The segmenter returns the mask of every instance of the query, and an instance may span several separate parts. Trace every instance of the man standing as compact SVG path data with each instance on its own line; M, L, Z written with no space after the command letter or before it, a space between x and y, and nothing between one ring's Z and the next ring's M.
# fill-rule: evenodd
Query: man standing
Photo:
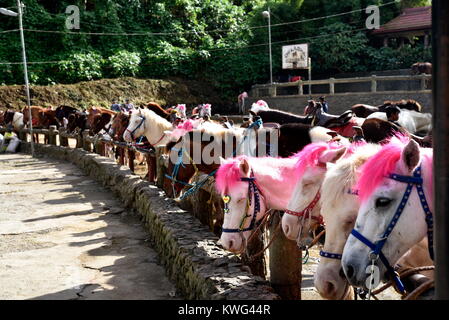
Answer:
M115 99L112 101L111 110L116 112L120 112L121 110L120 106Z
M325 97L323 96L319 98L320 102L322 106L322 111L326 113L328 113L329 109L328 103L325 101Z
M132 111L130 110L134 109L134 105L132 103L131 104L129 99L128 98L127 100L126 98L125 103L122 107L124 112L125 111Z

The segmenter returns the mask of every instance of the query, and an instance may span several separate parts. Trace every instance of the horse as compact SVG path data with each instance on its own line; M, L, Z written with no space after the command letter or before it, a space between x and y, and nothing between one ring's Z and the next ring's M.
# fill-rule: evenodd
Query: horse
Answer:
M91 128L93 127L94 119L96 115L109 114L111 117L115 115L117 113L116 112L109 109L98 107L89 107L87 111L88 115L87 116L87 125Z
M40 113L47 111L45 108L38 106L31 106L31 111L32 121L33 127L41 127L42 125L42 123L40 121L41 118L39 116ZM29 109L30 108L26 107L22 109L22 112L24 116L24 120L25 124L29 125Z
M320 212L318 202L321 195L321 184L327 169L327 164L336 162L344 156L350 146L339 143L332 142L330 143L316 143L306 146L299 154L299 158L296 167L296 180L293 190L290 194L289 200L282 218L282 229L286 237L291 240L296 240L298 244L302 246L303 242L307 242L309 232L315 229L321 225Z
M417 62L411 66L411 74L414 75L423 74L427 74L431 75L432 73L432 63L426 62Z
M124 142L123 136L129 123L129 114L123 112L119 112L113 117L112 121L111 126L108 133L112 138L113 140L121 142Z
M404 137L400 139L394 138L362 166L360 176L356 186L359 191L360 205L355 225L344 247L342 258L342 264L343 270L350 284L367 290L371 289L366 280L368 275L366 271L368 265L376 265L379 272L379 280L384 281L390 276L400 290L403 286L392 267L409 249L421 241L426 235L429 242L429 255L433 260L433 211L432 178L433 150L428 148L422 148L413 140Z
M164 146L173 139L165 132L172 130L173 128L172 124L167 120L158 115L154 112L148 109L140 109L134 110L131 112L128 126L123 135L124 140L127 142L132 142L140 136L146 136L150 145L154 147Z
M429 113L422 113L411 110L402 109L402 110L399 114L399 118L398 123L411 134L427 134L432 128L432 115ZM382 112L375 112L367 117L367 119L377 118L382 120L387 121L386 113Z
M383 143L398 133L410 137L420 144L421 147L432 147L432 139L430 135L423 138L411 134L406 130L402 127L398 126L392 122L383 120L376 118L371 118L364 121L361 127L363 131L365 140L372 143Z
M261 111L266 111L270 110L269 106L268 105L264 100L258 100L258 101L252 104L250 111L256 114L257 114Z
M76 108L68 106L62 105L55 109L55 116L62 126L64 122L64 118L67 119L68 119L70 114L73 114L77 112L78 111Z
M92 120L92 123L90 128L89 133L92 136L98 134L101 130L105 130L107 132L110 127L113 116L109 113L102 113L94 116Z
M420 103L413 99L403 100L405 99L397 101L392 101L386 100L382 105L376 106L372 106L364 104L357 104L351 107L351 111L358 117L363 118L367 118L371 114L377 112L385 112L386 108L390 106L397 106L401 109L413 110L418 112L422 112L422 107Z
M72 133L78 128L81 134L85 129L89 127L88 122L88 116L85 112L77 111L74 113L69 114L67 127L67 131L68 133Z
M250 111L251 116L256 117L254 116L259 116L264 123L277 123L281 125L286 124L293 123L312 124L313 118L312 116L299 116L292 113L287 112L278 110L271 109L269 110L262 110L257 113Z
M242 156L225 160L223 158L216 174L216 189L222 195L225 206L225 211L221 237L219 241L225 249L235 253L241 253L246 247L246 243L255 225L270 209L277 210L285 210L288 204L301 171L297 170L298 163L306 153L304 150L288 158L263 157L259 158Z
M15 110L6 110L4 114L4 122L6 125L10 124L13 126L14 130L18 132L19 130L23 128L25 124L24 120L24 116L23 113L14 111Z
M271 140L270 134L271 130L260 129L256 127L246 129L238 128L225 129L221 124L205 121L200 122L196 121L188 120L183 126L192 122L193 125L187 126L190 130L177 128L170 133L173 140L177 140L177 142L168 144L167 149L171 154L171 160L168 167L168 173L171 174L170 178L174 196L178 195L196 173L200 171L208 174L212 174L217 170L220 163L220 156L228 157L232 157L243 154L250 156L255 156L259 153L267 154L262 150L262 144L270 144ZM197 150L201 157L194 157ZM168 181L163 190L167 190ZM177 149L172 147L178 145ZM268 150L265 145L264 150ZM261 136L265 133L265 137ZM170 195L170 191L166 192Z
M322 216L326 226L326 234L324 246L320 252L321 259L314 277L314 285L322 297L328 299L351 299L352 292L341 267L341 258L346 241L355 223L360 205L357 196L358 192L354 188L357 183L360 167L380 150L381 146L373 144L367 144L357 149L349 158L343 159L328 170L322 183L320 204ZM426 266L432 264L426 250L422 250L425 243L414 247L397 262L402 266L411 267ZM433 275L425 274L430 277Z
M163 109L160 105L154 102L150 102L144 107L147 108L147 109L152 111L155 113L159 116L168 121L172 122L172 119L171 112L168 111Z

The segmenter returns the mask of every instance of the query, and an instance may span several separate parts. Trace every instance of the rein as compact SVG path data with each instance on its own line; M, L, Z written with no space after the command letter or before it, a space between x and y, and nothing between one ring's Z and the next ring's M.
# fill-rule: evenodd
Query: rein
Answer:
M421 165L414 169L413 176L404 176L396 174L390 174L387 178L403 183L407 183L407 187L404 193L402 200L397 209L395 214L386 229L380 240L375 243L374 244L355 229L351 230L351 234L367 246L372 250L369 255L373 265L379 257L392 277L397 287L402 294L405 290L404 287L399 277L382 252L382 249L403 211L412 191L414 186L416 186L420 201L425 214L425 220L428 226L427 235L428 235L429 251L430 256L433 260L434 256L433 251L433 218L426 199L423 189L423 180L421 176Z

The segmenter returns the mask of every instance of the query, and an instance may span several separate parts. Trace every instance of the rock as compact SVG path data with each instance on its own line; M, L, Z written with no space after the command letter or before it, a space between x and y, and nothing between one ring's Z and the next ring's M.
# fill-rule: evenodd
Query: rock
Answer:
M108 213L111 214L119 214L125 211L125 209L124 208L114 207L115 208L110 208Z

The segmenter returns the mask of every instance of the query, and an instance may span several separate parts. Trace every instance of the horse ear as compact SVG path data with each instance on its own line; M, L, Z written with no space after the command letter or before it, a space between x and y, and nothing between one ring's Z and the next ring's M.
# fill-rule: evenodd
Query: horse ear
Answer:
M240 167L240 171L243 177L249 177L250 171L250 167L248 162L247 159L243 158L240 162L239 169Z
M405 168L408 172L412 172L416 167L419 163L420 159L420 151L418 143L413 140L410 140L406 147L403 150L401 156L401 161L405 167Z
M344 147L344 146L338 149L333 149L324 151L321 156L320 156L318 161L321 163L325 164L328 163L334 163L342 157L345 153L347 149L348 148Z
M256 116L258 115L253 111L250 110L249 112L251 116L255 117Z

